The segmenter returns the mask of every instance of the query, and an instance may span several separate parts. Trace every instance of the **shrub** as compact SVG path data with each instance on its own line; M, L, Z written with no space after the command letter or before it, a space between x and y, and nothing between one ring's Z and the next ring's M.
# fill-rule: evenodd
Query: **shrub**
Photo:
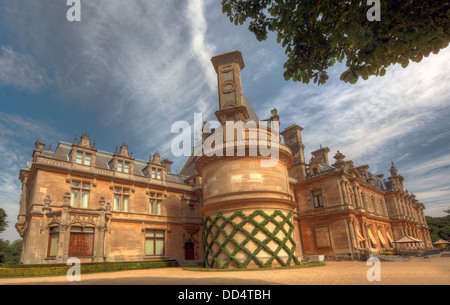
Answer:
M178 266L178 262L174 260L167 260L165 261L152 261L148 262L144 261L136 262L122 262L100 263L85 263L80 265L81 269L81 274L117 271L157 268L174 267ZM68 270L73 266L69 266L61 264L54 264L52 265L19 265L6 268L0 268L0 277L11 277L34 276L51 276L66 275Z

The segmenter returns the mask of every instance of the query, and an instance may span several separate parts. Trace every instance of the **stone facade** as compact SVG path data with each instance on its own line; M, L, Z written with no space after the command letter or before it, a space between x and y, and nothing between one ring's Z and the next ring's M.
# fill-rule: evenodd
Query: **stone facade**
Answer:
M212 151L189 157L179 174L171 173L171 161L164 159L156 152L146 161L135 159L125 142L112 153L99 151L86 132L72 143L60 142L53 152L37 139L30 164L20 171L22 190L18 220L16 227L23 239L22 264L65 263L69 257L76 256L84 262L102 262L174 259L181 261L198 261L209 267L218 268L285 266L295 264L312 255L322 254L330 258L344 258L357 259L366 253L394 247L393 241L405 235L411 236L424 241L419 247L431 247L431 240L423 212L424 206L403 187L403 178L392 163L389 180L368 171L369 165L355 166L339 152L334 156L335 162L330 165L327 147L314 151L310 162L306 163L300 125L291 125L281 133L282 137L274 138L279 117L275 108L268 119L260 121L242 92L241 73L244 63L240 52L236 51L211 58L218 77L219 108L215 113L222 127L204 134L201 145L207 145ZM277 163L271 167L260 166L269 157L257 149L262 140L254 135L267 137L267 147L277 148ZM244 124L255 121L230 143L227 134L231 135L226 127L228 122ZM246 154L239 154L241 148Z

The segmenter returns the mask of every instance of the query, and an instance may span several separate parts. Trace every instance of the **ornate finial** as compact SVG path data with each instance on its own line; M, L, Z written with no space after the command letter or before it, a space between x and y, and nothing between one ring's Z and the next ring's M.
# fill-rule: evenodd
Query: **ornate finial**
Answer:
M44 201L45 206L49 206L51 203L52 202L51 197L50 195L46 195L46 196L43 201Z
M396 176L398 171L397 170L397 169L393 161L392 160L392 165L390 169L391 174L392 176Z
M77 144L77 135L75 135L74 144Z

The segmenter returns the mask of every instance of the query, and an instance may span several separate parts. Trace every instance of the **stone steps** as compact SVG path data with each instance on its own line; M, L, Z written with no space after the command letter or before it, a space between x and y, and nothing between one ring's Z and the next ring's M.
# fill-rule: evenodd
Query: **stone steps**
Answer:
M179 266L182 267L202 267L203 265L203 260L179 260Z

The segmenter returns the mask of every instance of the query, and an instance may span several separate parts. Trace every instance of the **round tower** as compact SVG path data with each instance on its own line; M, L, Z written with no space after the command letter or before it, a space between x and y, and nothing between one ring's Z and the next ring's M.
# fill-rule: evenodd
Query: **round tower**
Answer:
M274 123L268 127L260 122L253 122L252 110L243 96L240 81L240 71L243 67L243 59L238 51L213 57L212 61L218 74L220 110L215 113L222 125L204 141L205 152L196 162L196 168L203 180L203 204L201 210L204 222L203 233L205 267L216 268L244 268L286 266L298 264L298 253L295 238L294 215L295 203L290 192L288 177L288 169L294 161L290 149L281 143L278 130L278 116L272 118Z

